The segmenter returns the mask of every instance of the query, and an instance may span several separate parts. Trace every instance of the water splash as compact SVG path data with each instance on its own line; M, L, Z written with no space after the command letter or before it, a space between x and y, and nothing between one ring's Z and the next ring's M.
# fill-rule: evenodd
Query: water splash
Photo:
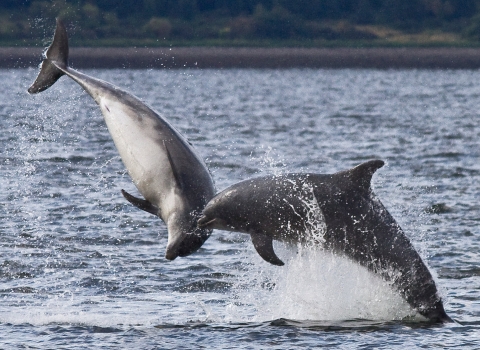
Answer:
M267 146L261 145L257 150L258 153L260 153L258 157L256 157L252 154L250 157L250 161L259 164L259 169L263 172L275 175L280 175L285 172L286 166L287 166L283 158L271 146Z
M299 193L299 198L305 208L306 215L304 219L305 221L305 236L306 240L302 243L307 247L322 247L325 242L325 238L324 237L327 231L326 221L317 199L314 193L313 185L306 180L299 183L288 180L292 183L292 193Z
M388 283L365 268L348 259L322 249L298 246L293 249L284 245L278 245L275 250L281 251L283 257L287 256L286 265L280 268L268 265L264 261L253 262L238 280L235 287L236 303L232 303L229 307L230 312L239 312L239 306L243 303L249 304L254 311L250 321L263 321L283 318L297 320L322 320L331 321L357 319L382 320L399 320L415 317L416 313Z

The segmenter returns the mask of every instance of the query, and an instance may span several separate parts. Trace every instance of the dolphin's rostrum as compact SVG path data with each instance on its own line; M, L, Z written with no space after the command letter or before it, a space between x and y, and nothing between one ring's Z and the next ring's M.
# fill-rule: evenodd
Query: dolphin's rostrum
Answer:
M307 242L315 240L325 248L334 251L355 261L390 281L411 306L424 316L433 321L449 321L431 274L403 231L372 191L370 183L374 172L385 164L380 160L373 160L359 165L349 170L330 175L316 174L288 174L276 176L266 176L243 181L233 185L219 193L207 204L199 221L200 227L242 232L250 234L255 249L264 260L276 265L284 265L273 250L272 240L299 242ZM311 226L311 211L316 211L315 217L319 225Z
M197 227L197 219L205 205L215 192L211 176L204 163L187 140L164 119L133 95L107 82L93 78L72 69L68 65L68 38L64 24L57 18L57 25L53 41L45 54L38 77L27 91L32 94L44 91L56 82L61 76L66 75L78 83L93 98L100 108L109 131L124 164L136 187L145 199L137 198L122 190L126 199L139 208L160 217L167 224L168 234L168 243L165 256L171 261L178 256L186 256L198 250L211 233L211 229Z

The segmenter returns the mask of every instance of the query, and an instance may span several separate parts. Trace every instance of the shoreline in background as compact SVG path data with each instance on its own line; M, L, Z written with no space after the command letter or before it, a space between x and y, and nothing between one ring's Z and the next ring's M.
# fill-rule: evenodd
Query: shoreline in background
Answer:
M72 47L70 51L70 63L72 67L81 68L131 68L135 69L162 68L363 68L386 69L480 69L480 48L239 48L217 47L128 48L106 48ZM33 47L1 47L0 52L0 68L16 68L37 67L41 60L43 48Z

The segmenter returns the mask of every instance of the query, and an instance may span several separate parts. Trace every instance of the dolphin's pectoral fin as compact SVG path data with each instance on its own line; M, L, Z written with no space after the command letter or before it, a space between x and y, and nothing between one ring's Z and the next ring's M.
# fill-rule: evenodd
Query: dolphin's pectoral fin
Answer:
M173 158L170 153L170 152L166 143L164 141L164 146L166 150L167 155L172 171L174 177L177 185L180 190L183 190L184 188L183 183L178 170L175 165Z
M261 257L266 261L274 265L283 266L284 264L276 255L273 248L273 242L272 238L264 234L257 233L253 233L251 236L252 242L256 250Z
M157 216L158 216L158 208L150 203L149 201L135 197L124 190L122 189L121 191L123 196L132 204L138 208L145 211Z

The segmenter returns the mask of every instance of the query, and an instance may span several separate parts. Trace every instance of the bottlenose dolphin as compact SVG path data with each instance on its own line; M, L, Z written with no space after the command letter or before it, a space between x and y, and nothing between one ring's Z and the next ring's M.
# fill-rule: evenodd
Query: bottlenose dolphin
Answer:
M186 256L198 250L211 233L211 229L197 227L197 219L208 200L212 198L215 192L211 176L203 161L196 153L192 145L162 117L136 97L107 82L87 76L68 67L68 39L65 27L58 18L52 45L46 50L37 79L27 91L32 94L44 91L56 82L61 76L66 75L74 80L93 98L100 108L109 131L124 164L137 189L145 199L137 198L122 190L123 196L136 207L158 216L166 223L168 231L168 242L165 257L171 261L178 256Z
M206 206L198 223L200 227L242 232L250 234L255 249L263 259L275 265L284 265L273 250L272 240L320 244L325 249L336 252L357 262L391 282L409 304L422 315L433 321L449 321L431 274L403 231L380 201L376 197L371 188L371 180L375 171L385 164L380 160L373 160L359 165L349 170L328 175L322 174L288 174L276 176L266 176L243 181L227 188L213 197Z

